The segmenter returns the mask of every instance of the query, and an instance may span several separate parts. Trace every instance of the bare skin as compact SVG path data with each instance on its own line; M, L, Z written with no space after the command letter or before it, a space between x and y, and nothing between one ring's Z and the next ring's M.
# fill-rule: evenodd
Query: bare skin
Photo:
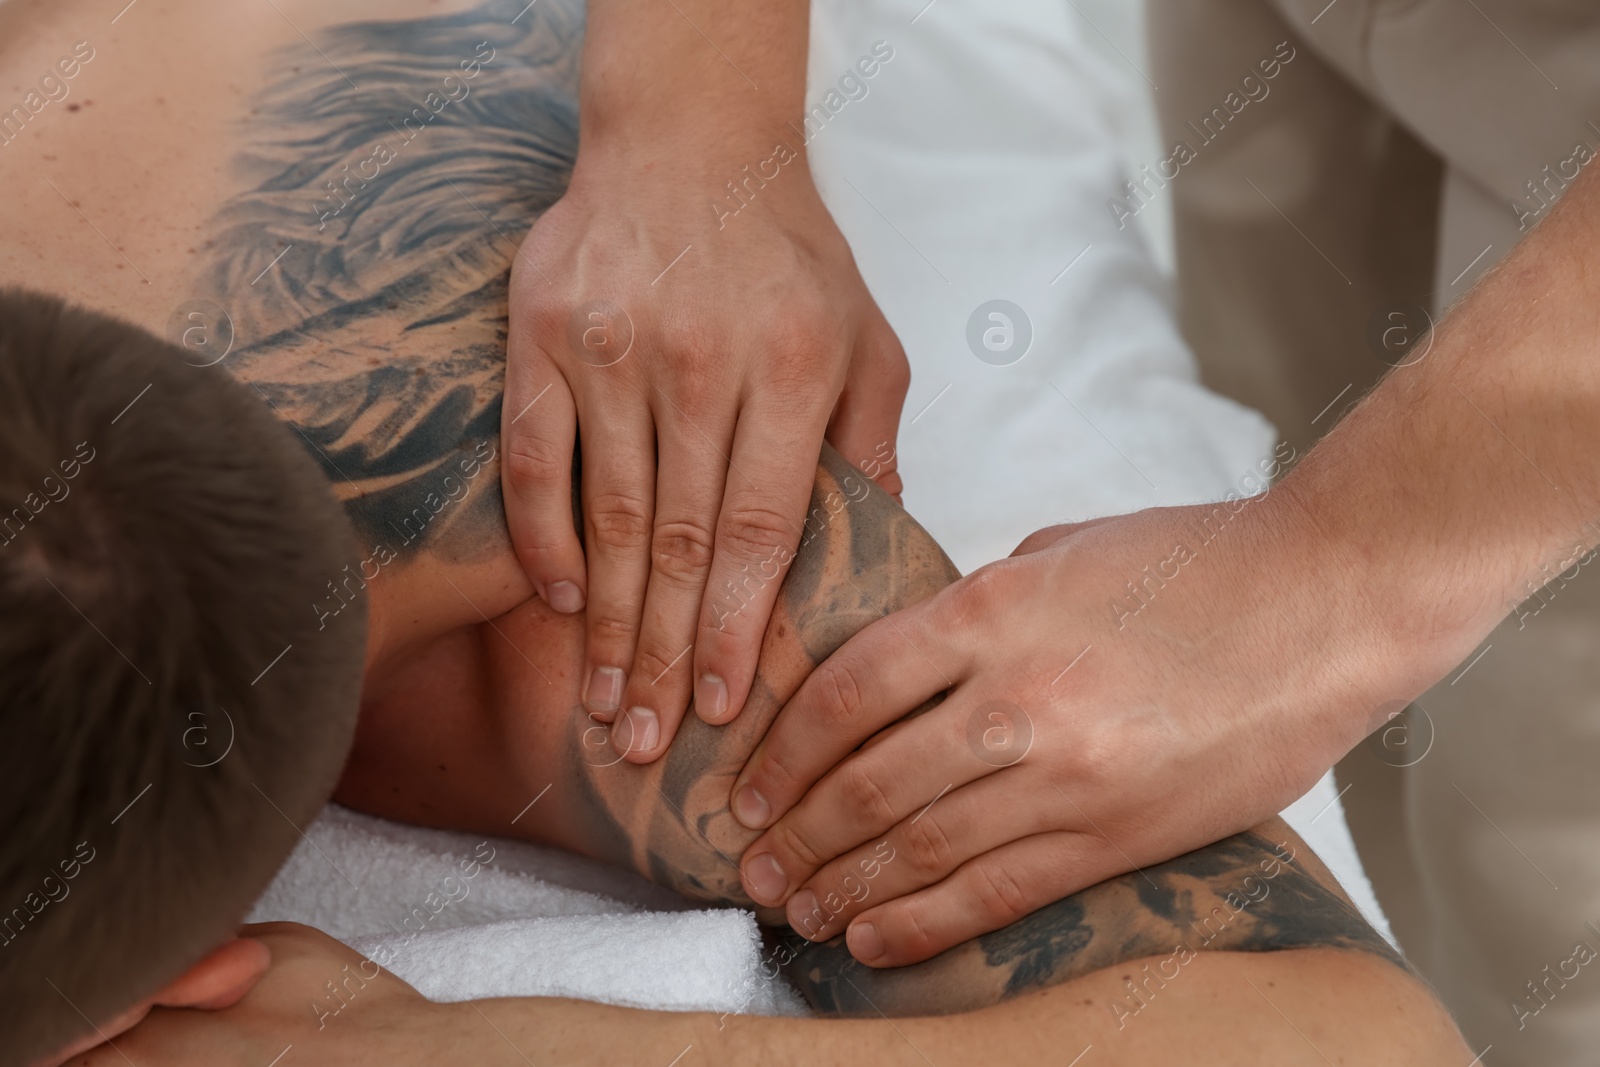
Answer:
M665 759L643 766L620 759L581 703L584 625L532 597L505 531L497 461L507 284L518 236L563 189L576 144L573 45L582 28L578 8L546 0L513 26L503 4L417 4L408 25L391 3L345 4L336 17L308 2L227 15L132 11L103 37L65 102L53 103L4 147L8 196L0 199L0 282L28 283L122 315L170 337L173 310L202 297L226 309L236 336L227 359L195 373L230 373L252 384L322 459L371 558L307 611L332 612L365 595L372 618L363 722L337 799L377 814L429 825L526 836L624 865L699 899L747 904L734 860L754 835L728 813L729 787L783 703L826 655L873 619L929 597L957 576L934 542L880 490L836 454L823 454L803 542L791 565L747 580L781 584L749 703L731 726L713 727L690 715ZM1215 1037L1208 1054L1232 1063L1239 1037L1283 1031L1283 1010L1325 1050L1396 1062L1450 1062L1465 1049L1430 995L1356 913L1306 847L1275 819L1249 833L1079 893L916 967L873 971L852 962L842 944L775 936L771 954L823 1012L924 1015L1012 1002L993 1013L926 1025L924 1037L977 1053L997 1046L996 1025L1055 1036L1136 1033L1118 1051L1121 1063ZM611 1053L706 1021L543 1001L486 1005L505 1028ZM11 2L0 13L0 71L29 72L101 23L92 5ZM752 1021L735 1024L743 1040L798 1061L825 1040L902 1055L895 1029L873 1023ZM892 844L840 894L872 893L876 879L929 862L937 842ZM352 170L385 138L394 156L371 177L346 185ZM1375 996L1396 1025L1361 1030ZM1283 1003L1232 995L1252 980ZM1208 979L1173 982L1172 967ZM460 98L428 105L436 89Z

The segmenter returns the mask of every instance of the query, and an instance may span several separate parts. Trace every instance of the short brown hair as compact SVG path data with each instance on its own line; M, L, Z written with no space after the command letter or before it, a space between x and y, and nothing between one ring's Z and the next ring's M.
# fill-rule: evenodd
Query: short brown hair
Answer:
M0 289L0 825L6 826L0 878L0 1062L23 1062L54 1052L100 1022L151 995L229 936L337 781L357 716L365 639L364 609L323 620L311 606L357 554L349 523L305 445L247 388L221 369L189 366L182 349L127 323L43 295Z

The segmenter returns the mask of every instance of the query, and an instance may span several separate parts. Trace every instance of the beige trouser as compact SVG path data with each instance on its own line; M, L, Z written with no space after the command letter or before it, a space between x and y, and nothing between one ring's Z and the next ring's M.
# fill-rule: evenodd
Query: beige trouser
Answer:
M1262 410L1299 449L1310 445L1385 369L1373 323L1408 303L1442 311L1515 244L1590 151L1600 152L1600 0L1149 0L1150 51L1165 144L1188 143L1195 153L1163 187L1147 181L1143 195L1173 197L1182 323L1210 386ZM1417 702L1407 746L1395 730L1360 747L1338 767L1352 829L1400 942L1455 1013L1485 1064L1550 1066L1600 1063L1600 961L1574 949L1581 943L1600 953L1600 861L1600 583L1597 561L1527 604L1488 639L1489 650L1462 674L1459 668ZM1257 65L1286 40L1295 54L1268 82Z

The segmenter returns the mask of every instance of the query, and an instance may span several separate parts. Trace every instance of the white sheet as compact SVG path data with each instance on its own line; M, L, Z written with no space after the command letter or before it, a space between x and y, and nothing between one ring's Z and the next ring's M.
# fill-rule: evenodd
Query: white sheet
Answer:
M1221 498L1273 447L1273 431L1258 415L1201 389L1166 300L1165 281L1133 229L1119 231L1104 205L1120 180L1121 158L1111 116L1120 73L1102 64L1080 38L1068 6L1055 1L814 0L809 100L828 105L827 92L881 41L894 53L810 138L813 173L879 302L908 350L915 376L900 441L907 505L965 570L1007 553L1029 532L1047 524L1151 506ZM752 921L736 911L699 911L631 875L526 844L492 841L496 859L454 890L442 887L481 839L397 826L330 807L251 916L312 922L369 952L393 955L392 969L437 999L516 994L560 994L640 1006L776 1012L796 1010L793 993L767 980ZM1350 841L1330 778L1285 813L1379 929L1388 931ZM967 320L979 303L1005 298L1023 307L1036 334L1027 356L1007 367L981 362L967 346ZM414 935L397 922L462 887Z

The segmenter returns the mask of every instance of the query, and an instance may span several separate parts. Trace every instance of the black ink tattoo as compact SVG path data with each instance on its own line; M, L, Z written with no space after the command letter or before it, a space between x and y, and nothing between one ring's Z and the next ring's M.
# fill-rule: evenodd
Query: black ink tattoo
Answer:
M451 17L339 25L271 58L268 79L240 128L246 146L234 162L243 187L218 213L199 290L228 309L239 341L224 367L253 386L303 437L340 493L362 539L408 554L425 547L452 560L483 558L507 544L496 463L480 476L468 459L493 454L499 438L510 267L528 227L565 191L577 147L577 76L584 15L579 0L547 0L511 23L521 4L503 0Z
M794 936L789 943L797 957L790 973L817 1009L840 1014L901 1014L968 1010L1135 960L1155 959L1124 981L1136 992L1130 1011L1138 1011L1138 993L1172 979L1181 965L1201 951L1260 952L1307 948L1335 948L1367 952L1409 971L1407 963L1323 878L1307 869L1297 854L1306 848L1280 821L1272 823L1277 845L1255 832L1240 834L1158 865L1103 882L921 964L890 970L869 968L854 961L840 939L816 945Z

